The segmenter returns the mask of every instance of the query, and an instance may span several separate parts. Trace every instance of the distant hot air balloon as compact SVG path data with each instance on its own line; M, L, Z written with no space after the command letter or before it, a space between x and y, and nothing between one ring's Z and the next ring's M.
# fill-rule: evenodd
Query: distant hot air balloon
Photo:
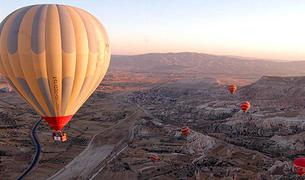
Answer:
M152 162L156 162L159 161L159 156L156 154L152 154L150 157L150 158Z
M106 32L101 23L93 16L84 10L70 6L49 4L45 5L35 5L22 8L15 11L5 18L0 25L0 71L5 77L13 88L45 119L54 131L59 133L81 106L95 90L102 80L108 68L110 60L110 51L108 39Z
M231 94L234 94L236 92L237 88L237 86L233 84L231 85L230 86L229 84L228 89Z
M250 108L251 107L250 102L246 101L244 103L243 101L240 105L241 108L243 112L247 112Z
M305 158L299 158L295 159L293 163L295 170L298 175L303 176L305 173Z
M190 134L190 130L189 127L183 127L181 130L181 134L184 136L188 136Z

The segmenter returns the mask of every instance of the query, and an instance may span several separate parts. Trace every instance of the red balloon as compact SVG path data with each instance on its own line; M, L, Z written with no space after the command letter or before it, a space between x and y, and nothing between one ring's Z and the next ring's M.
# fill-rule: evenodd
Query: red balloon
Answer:
M189 127L183 127L181 130L182 135L184 136L188 136L190 134L190 130Z
M250 102L246 101L244 103L243 101L240 105L241 108L243 112L247 112L250 108L251 107Z
M231 94L234 94L236 92L237 88L237 86L233 84L231 85L230 86L229 84L228 89Z
M159 158L157 154L152 154L150 157L150 158L152 162L156 162L159 161Z
M299 158L295 159L293 163L295 170L298 175L303 176L305 173L305 158Z

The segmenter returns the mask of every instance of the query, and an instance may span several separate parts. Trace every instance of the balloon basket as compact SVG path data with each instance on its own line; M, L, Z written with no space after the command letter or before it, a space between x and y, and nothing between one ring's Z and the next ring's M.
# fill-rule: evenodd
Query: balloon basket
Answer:
M53 132L53 140L59 142L65 142L67 139L67 134L63 132Z

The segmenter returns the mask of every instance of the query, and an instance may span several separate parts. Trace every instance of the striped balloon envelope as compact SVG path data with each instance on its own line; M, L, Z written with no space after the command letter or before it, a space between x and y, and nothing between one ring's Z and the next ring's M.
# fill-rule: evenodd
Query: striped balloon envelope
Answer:
M250 110L251 105L249 101L244 101L246 102L242 102L240 105L241 110L246 113L247 111L248 113L249 108Z
M108 68L110 61L110 49L107 35L101 23L93 16L87 12L81 9L69 6L48 4L49 5L35 5L22 8L15 11L5 18L0 25L0 70L10 84L50 125L53 130L60 131L68 122L81 106L95 90L102 80Z
M234 94L236 92L237 88L237 86L233 84L231 85L230 86L229 84L228 89L231 94Z
M188 136L190 133L190 128L188 127L185 127L181 128L181 134L184 136Z
M156 154L152 154L150 157L150 158L152 162L156 162L159 161L159 156Z

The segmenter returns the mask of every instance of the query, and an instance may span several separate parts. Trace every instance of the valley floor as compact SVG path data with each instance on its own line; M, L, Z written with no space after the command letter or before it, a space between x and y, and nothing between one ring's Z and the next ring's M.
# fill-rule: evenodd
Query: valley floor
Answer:
M294 82L286 82L283 86L276 80L277 85L267 78L247 86L241 87L236 95L230 95L227 91L225 86L212 79L177 80L173 82L156 82L142 89L123 92L110 92L100 89L93 95L65 129L69 134L69 139L66 143L60 144L55 143L50 139L51 131L45 123L39 127L38 135L42 146L42 155L39 164L27 179L70 179L207 179L301 179L292 170L292 162L294 158L305 154L305 121L304 100L295 93L305 94ZM15 179L22 171L30 160L34 150L28 137L30 128L38 118L25 103L20 105L24 113L7 109L21 102L13 93L1 93L11 104L1 111L2 115L0 156L0 172L3 179ZM253 105L248 113L242 113L239 108L239 103L247 99ZM181 136L180 127L187 126L191 128L191 134L187 137ZM157 154L161 160L154 162L150 160L151 154Z

